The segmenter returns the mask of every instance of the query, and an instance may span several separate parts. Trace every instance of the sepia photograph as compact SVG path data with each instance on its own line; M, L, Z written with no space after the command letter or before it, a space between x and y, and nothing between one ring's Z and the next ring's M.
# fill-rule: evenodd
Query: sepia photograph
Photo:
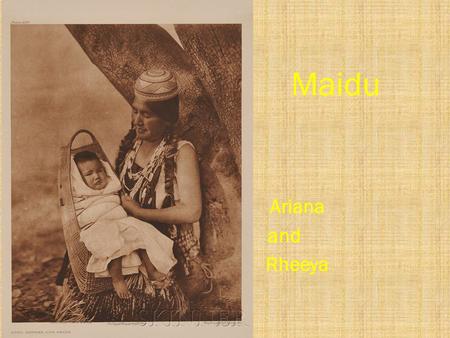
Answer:
M109 322L242 321L242 193L241 121L242 37L240 24L11 24L11 168L12 322Z

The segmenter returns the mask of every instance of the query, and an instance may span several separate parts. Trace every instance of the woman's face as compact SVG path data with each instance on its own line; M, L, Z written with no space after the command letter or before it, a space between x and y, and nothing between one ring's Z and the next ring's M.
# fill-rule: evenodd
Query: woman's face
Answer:
M156 141L162 138L166 132L169 126L167 121L160 118L156 113L152 112L150 108L144 105L138 104L135 101L132 105L132 122L134 127L136 131L137 137L142 140L149 141Z

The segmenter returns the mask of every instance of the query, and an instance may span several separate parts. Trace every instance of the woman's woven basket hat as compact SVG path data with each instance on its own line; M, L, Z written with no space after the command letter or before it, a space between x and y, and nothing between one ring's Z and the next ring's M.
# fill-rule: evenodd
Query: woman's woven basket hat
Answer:
M151 101L155 102L160 101L164 101L176 97L178 94L178 85L175 76L170 71L158 69L151 69L142 73L136 81L134 86L135 100L144 101Z

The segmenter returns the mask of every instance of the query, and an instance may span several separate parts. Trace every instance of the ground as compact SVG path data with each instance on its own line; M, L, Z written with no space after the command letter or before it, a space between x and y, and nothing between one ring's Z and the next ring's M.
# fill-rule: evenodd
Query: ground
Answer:
M62 257L43 260L39 265L34 268L26 268L26 262L22 262L13 277L13 322L50 322L54 321L53 317L54 301L56 292L55 277L62 263ZM232 287L223 282L219 284L216 283L213 292L191 305L190 313L187 314L186 320L219 321L217 320L228 321L240 320L240 306L239 301L226 297Z
M60 268L65 250L64 238L59 218L59 212L56 201L57 191L52 181L36 179L34 184L28 184L29 191L39 191L43 193L42 198L33 200L30 208L30 201L27 194L22 190L13 195L13 239L12 262L12 316L13 322L54 322L53 313L56 291L55 278ZM241 315L240 308L240 288L235 276L222 272L231 270L228 265L233 264L237 261L239 252L235 252L235 257L216 263L215 270L217 277L213 292L192 303L190 313L186 316L186 320L218 321L216 320L231 321L239 319ZM23 186L26 182L17 182ZM35 226L24 226L27 224L34 224Z

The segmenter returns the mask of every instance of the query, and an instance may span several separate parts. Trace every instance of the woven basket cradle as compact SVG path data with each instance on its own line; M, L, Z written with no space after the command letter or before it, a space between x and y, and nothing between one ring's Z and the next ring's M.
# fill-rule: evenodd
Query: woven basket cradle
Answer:
M107 162L111 165L106 155L93 134L87 130L81 129L72 136L67 146L61 147L60 162L58 181L60 212L66 246L71 268L80 291L87 294L93 294L112 289L112 283L111 278L96 278L93 273L87 273L86 268L91 254L80 240L80 228L76 216L71 187L71 157L77 153L84 151L90 151L96 153L99 158ZM77 136L83 133L88 134L92 141L92 143L73 149L72 145Z

